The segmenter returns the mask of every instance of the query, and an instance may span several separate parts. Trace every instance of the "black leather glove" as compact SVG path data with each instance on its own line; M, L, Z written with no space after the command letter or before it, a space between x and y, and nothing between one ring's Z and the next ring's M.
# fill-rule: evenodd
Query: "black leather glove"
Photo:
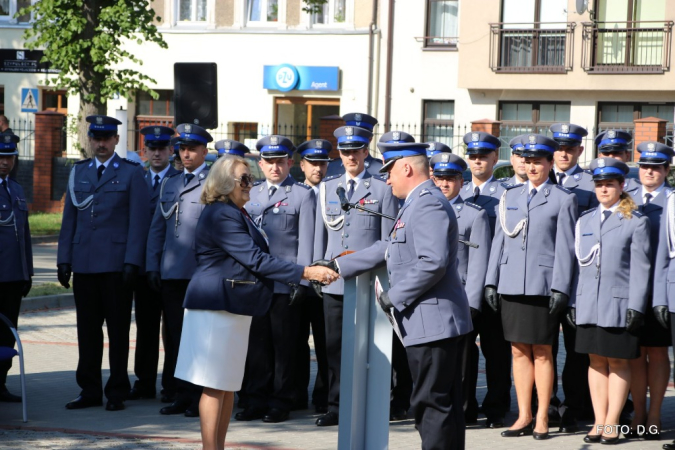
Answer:
M470 307L471 319L474 320L480 313L481 312L477 309Z
M122 277L123 287L130 290L135 287L138 276L139 267L135 265L131 264L123 264Z
M292 306L298 307L302 305L305 301L307 297L308 292L307 291L307 287L303 285L297 285L292 291L290 297L289 306L294 307Z
M484 290L484 300L490 307L494 312L498 312L500 308L500 297L495 286L486 286Z
M383 291L380 295L378 301L380 306L385 313L389 313L391 308L393 307L393 305L390 299L387 291Z
M659 323L663 328L668 329L669 327L669 311L667 306L653 306L653 312L656 318Z
M326 267L332 270L337 273L339 273L339 269L337 264L335 260L325 260L321 259L323 260L317 260L313 262L310 266L321 266Z
M155 291L157 292L161 292L161 279L160 272L155 271L151 271L146 273L147 282L150 288Z
M626 330L630 333L636 333L644 323L644 314L632 309L628 309L626 315Z
M22 290L22 297L26 297L29 293L32 287L32 277L29 276L29 279L26 281Z
M571 307L567 308L567 309L565 317L568 323L572 328L576 328L576 308Z
M554 316L558 316L564 311L567 306L569 300L569 296L561 292L556 291L552 291L549 302L549 314Z
M71 265L66 263L62 263L57 265L57 276L58 280L62 287L69 289L70 285L69 283L71 275Z

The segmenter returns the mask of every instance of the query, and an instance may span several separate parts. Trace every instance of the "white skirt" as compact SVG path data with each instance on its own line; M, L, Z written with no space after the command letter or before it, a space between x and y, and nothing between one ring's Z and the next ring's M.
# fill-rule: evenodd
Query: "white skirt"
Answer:
M224 391L238 392L241 388L246 360L251 320L250 316L237 315L224 311L186 309L184 313L183 325L179 350L175 372L175 377L192 383L196 385Z

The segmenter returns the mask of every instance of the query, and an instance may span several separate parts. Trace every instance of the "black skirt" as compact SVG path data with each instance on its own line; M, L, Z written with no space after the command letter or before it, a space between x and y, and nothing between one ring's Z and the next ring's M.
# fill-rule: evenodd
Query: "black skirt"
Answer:
M658 322L653 312L651 298L645 312L645 324L641 329L639 339L639 345L646 347L667 347L672 345L672 341L670 325L668 329L663 328Z
M501 314L505 340L512 342L536 345L553 345L555 337L559 332L559 325L558 318L549 314L549 296L511 296L503 295L501 303Z
M629 333L625 328L619 327L599 327L595 325L578 325L576 335L575 352L585 354L593 354L609 358L628 359L634 359L640 357L639 339L639 335Z

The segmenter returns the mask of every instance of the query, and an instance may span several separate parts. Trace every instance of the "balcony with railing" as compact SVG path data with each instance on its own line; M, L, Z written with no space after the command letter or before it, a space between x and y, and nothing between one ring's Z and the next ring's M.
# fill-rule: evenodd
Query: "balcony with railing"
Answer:
M490 23L490 68L496 73L565 73L572 69L575 23L538 23Z
M659 74L669 70L670 64L671 44L673 21L648 21L640 22L631 21L627 22L603 22L583 23L582 40L582 67L586 72L604 74L643 74L648 73Z

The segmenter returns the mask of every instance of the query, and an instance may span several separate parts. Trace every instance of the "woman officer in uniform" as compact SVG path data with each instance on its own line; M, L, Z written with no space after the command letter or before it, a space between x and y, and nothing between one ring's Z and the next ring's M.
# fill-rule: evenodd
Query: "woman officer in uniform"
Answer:
M629 195L623 192L625 176L629 170L627 164L612 158L597 158L591 164L596 193L600 206L584 212L577 223L575 231L575 247L578 263L573 285L577 289L571 300L567 316L569 323L577 326L575 350L590 356L589 385L595 418L595 425L583 440L588 443L597 442L608 444L617 443L619 438L619 416L628 395L631 376L628 360L639 357L639 329L642 324L649 291L650 263L651 246L649 237L650 229L649 219L637 211L637 207Z

